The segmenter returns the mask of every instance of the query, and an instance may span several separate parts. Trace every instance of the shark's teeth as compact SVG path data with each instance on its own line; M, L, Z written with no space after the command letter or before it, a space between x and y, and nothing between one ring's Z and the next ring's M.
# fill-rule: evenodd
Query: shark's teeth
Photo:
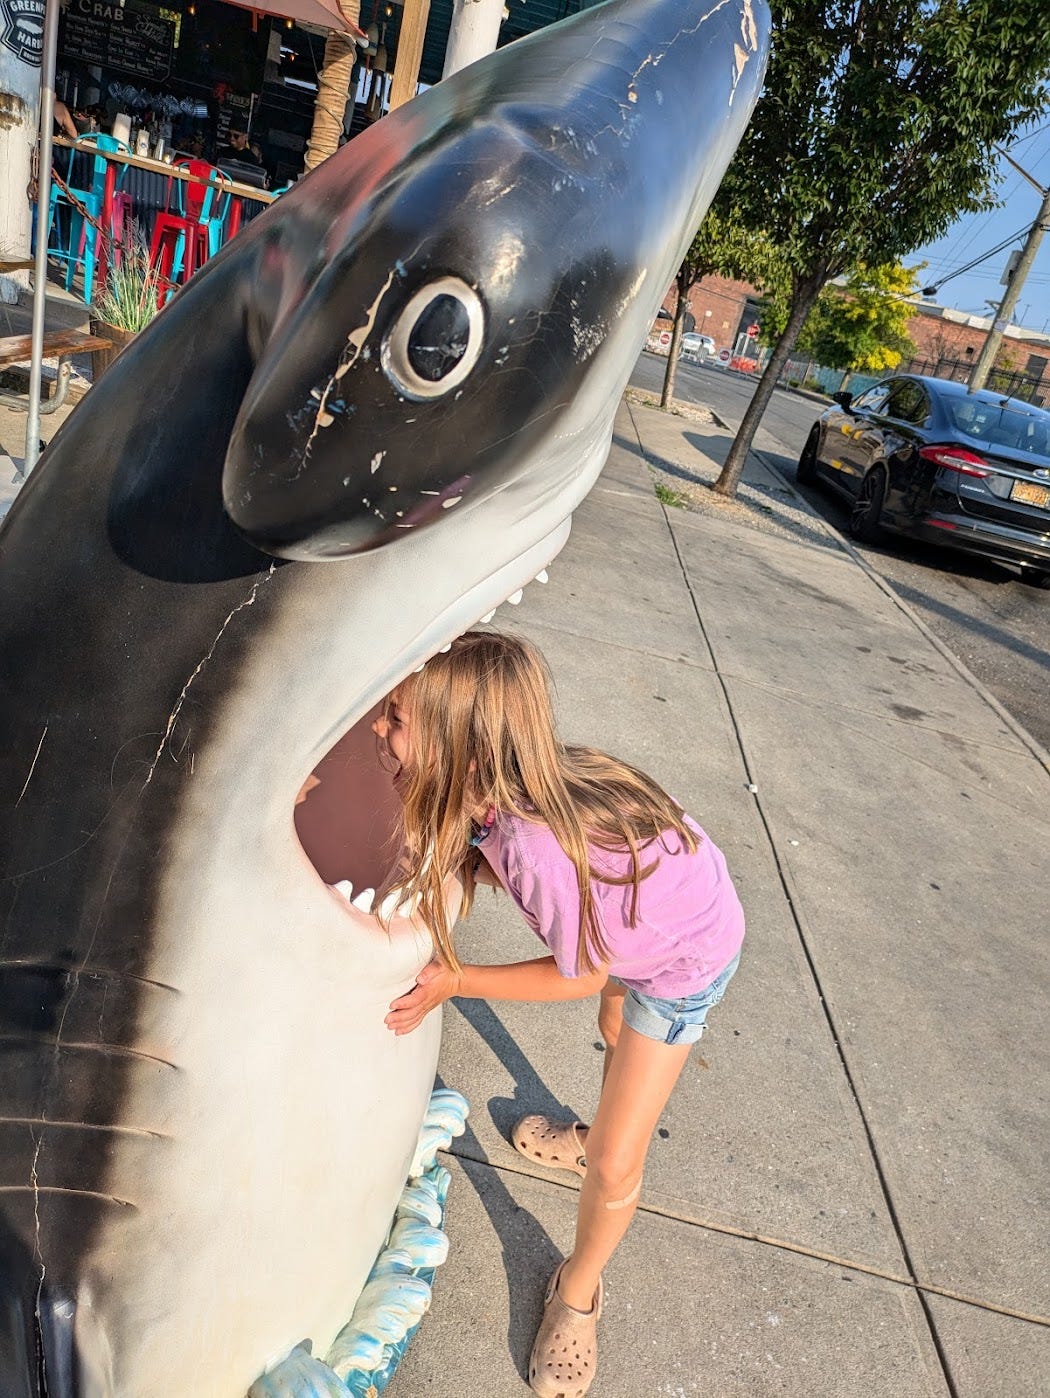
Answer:
M353 897L353 883L349 880L343 880L329 886L335 891L339 893L354 907L363 912L389 920L395 916L407 918L417 909L420 899L418 894L410 899L402 899L396 890L388 895L378 906L375 900L375 889L365 888L357 897Z
M517 589L505 599L506 603L516 606L521 603L524 593L524 589ZM480 617L478 624L482 625L490 623L496 614L497 608L493 608ZM542 568L535 576L534 581L545 584L549 581L549 574L547 568ZM451 648L451 642L439 648L438 654L447 653ZM424 669L427 662L425 661L421 665L415 668L413 673L418 674Z
M399 894L395 891L388 895L379 907L371 909L375 914L384 920L389 920L396 916L407 918L411 916L418 906L420 900L418 894L411 899L401 900Z

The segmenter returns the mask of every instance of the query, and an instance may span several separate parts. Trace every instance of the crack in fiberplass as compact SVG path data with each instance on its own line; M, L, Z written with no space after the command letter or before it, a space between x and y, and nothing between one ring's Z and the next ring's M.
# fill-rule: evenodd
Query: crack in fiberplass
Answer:
M332 390L358 360L373 326L381 303L399 271L399 266L395 265L373 302L366 312L364 322L348 335L347 342L351 352L344 350L337 366L320 397L316 412L314 426L304 447L302 459L298 469L290 479L297 480L308 464L313 443L320 431L334 422L334 416L327 411L327 403Z
M143 792L149 784L168 743L189 690L194 681L214 654L225 631L232 620L239 612L254 604L259 588L274 575L277 564L273 563L263 577L256 580L248 597L234 608L225 619L209 649L187 680L169 717L167 725L142 787Z
M28 788L37 764L39 757L48 729L49 724L45 724L44 728L31 764L30 769L18 798L15 803L15 809L19 805Z

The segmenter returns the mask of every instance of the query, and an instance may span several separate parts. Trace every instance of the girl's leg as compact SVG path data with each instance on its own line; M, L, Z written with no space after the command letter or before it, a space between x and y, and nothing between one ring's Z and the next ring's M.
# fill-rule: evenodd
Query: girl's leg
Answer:
M623 1020L623 1004L627 987L608 981L601 992L598 1016L598 1025L605 1047L603 1070L603 1087L608 1077L613 1057L619 1038Z
M574 1251L562 1270L557 1291L567 1305L583 1312L590 1311L601 1274L635 1214L646 1156L654 1128L687 1059L691 1045L669 1045L650 1039L625 1024L620 1028L594 1121L587 1135L587 1173L581 1189Z

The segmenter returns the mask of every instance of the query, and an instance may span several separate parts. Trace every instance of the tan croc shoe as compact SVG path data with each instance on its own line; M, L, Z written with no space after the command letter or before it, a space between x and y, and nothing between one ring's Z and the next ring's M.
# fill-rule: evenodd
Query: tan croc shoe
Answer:
M591 1310L585 1314L566 1305L558 1293L557 1286L565 1261L554 1272L546 1292L544 1314L533 1346L529 1367L529 1385L540 1398L584 1398L595 1376L597 1369L597 1326L603 1303L603 1284L600 1279Z
M512 1143L517 1151L527 1158L550 1168L569 1170L583 1178L586 1173L585 1147L578 1134L578 1130L583 1124L579 1122L556 1122L544 1115L534 1114L520 1119L513 1128L511 1135Z

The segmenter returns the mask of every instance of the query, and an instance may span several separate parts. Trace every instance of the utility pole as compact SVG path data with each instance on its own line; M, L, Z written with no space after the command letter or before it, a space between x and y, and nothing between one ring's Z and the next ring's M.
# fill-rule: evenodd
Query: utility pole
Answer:
M1050 189L1044 189L1003 150L999 153L1042 195L1042 203L1038 214L1028 233L1025 244L1007 286L979 355L973 367L969 381L970 390L976 390L984 387L1026 278L1033 264L1044 233L1050 228Z

